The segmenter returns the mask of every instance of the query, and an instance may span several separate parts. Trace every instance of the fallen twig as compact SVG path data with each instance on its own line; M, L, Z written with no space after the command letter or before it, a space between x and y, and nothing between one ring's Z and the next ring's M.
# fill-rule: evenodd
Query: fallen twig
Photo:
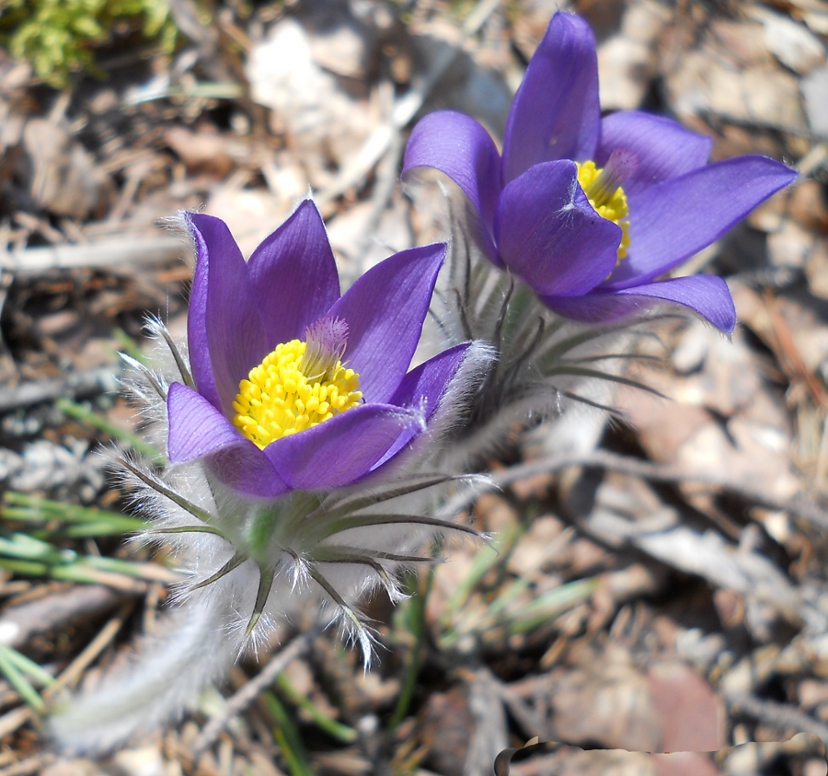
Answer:
M19 648L26 644L34 635L53 631L66 627L69 622L84 617L95 617L114 608L122 599L124 595L108 587L97 585L78 585L65 590L56 591L39 598L6 609L0 617L0 643L15 648Z
M444 514L455 514L470 505L483 490L507 487L518 481L542 474L553 473L569 467L602 468L658 482L688 482L711 485L739 496L755 504L771 509L791 512L823 528L828 528L828 510L802 498L780 499L772 496L763 490L729 478L727 472L693 472L681 466L656 463L618 454L605 450L596 450L585 455L565 455L539 459L489 474L489 485L479 485L473 490L462 490L440 511Z
M125 236L118 238L77 245L65 245L0 251L0 269L10 271L18 275L35 275L51 269L62 269L118 266L128 264L142 265L168 262L184 256L187 251L186 243L180 236L166 235L147 237Z
M352 159L339 173L329 186L317 194L316 201L320 207L343 193L352 186L363 179L393 145L400 132L413 119L424 103L430 93L458 56L463 42L478 32L499 4L501 0L481 0L469 15L462 29L463 37L455 47L448 47L435 60L419 84L397 100L394 105L389 120L375 129Z
M124 623L134 607L134 601L129 601L119 611L104 627L87 647L75 659L51 685L42 692L43 701L50 701L59 690L74 685L80 678L85 670L100 654L113 639ZM29 706L22 706L0 717L0 739L12 734L27 722L36 717L34 710Z
M814 734L828 746L828 725L822 723L801 711L789 705L761 699L753 695L745 694L733 694L725 698L732 712L742 712L747 715L778 727Z
M56 758L54 754L40 754L21 760L5 768L0 769L0 776L26 776L33 774L41 773L44 767L54 762Z
M22 383L17 386L0 390L0 413L63 397L86 398L102 393L119 390L118 371L112 367L103 367L68 374L65 378L49 379Z
M243 712L264 689L268 687L283 670L295 659L302 656L322 628L318 626L298 635L276 655L267 664L261 671L230 698L221 713L209 721L194 744L192 751L193 762L197 764L201 756L217 739L230 720Z
M43 693L44 700L50 700L60 689L73 686L80 678L84 672L114 638L132 611L135 605L135 601L128 601L119 610L114 617L110 619L97 635L52 684Z

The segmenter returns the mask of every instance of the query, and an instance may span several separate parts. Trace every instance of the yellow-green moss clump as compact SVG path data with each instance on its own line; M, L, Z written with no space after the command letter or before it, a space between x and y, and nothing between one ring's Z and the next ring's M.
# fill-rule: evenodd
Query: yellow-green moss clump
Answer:
M94 62L93 47L108 41L114 26L121 21L134 21L148 38L158 38L160 50L168 52L174 48L177 32L166 0L0 0L0 44L7 46L13 56L27 59L31 62L36 74L50 84L59 88L67 85L70 72L82 69L101 75Z

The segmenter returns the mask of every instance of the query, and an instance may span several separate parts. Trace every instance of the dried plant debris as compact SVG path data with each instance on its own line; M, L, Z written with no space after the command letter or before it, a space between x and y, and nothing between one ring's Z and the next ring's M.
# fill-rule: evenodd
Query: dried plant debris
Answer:
M825 772L825 746L818 738L802 733L783 743L754 743L720 749L714 752L677 752L665 754L655 754L617 749L601 750L586 750L573 746L550 741L529 743L523 747L507 749L499 756L495 766L496 776L530 776L530 774L588 776L602 774L616 776L627 774L662 776L680 776L692 774L703 776L733 776L744 774L762 774L776 772Z

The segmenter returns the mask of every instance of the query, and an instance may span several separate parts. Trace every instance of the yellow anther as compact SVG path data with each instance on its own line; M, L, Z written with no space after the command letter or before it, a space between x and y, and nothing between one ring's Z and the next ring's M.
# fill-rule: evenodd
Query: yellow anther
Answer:
M343 367L340 361L320 375L306 376L301 367L307 344L297 339L278 345L259 365L250 370L248 378L240 381L238 393L232 406L236 413L232 421L241 434L262 449L275 440L311 428L340 413L359 405L363 398L359 388L359 376L354 370Z
M617 224L622 230L622 238L617 251L618 262L626 258L630 244L629 227L629 208L626 195L622 187L617 185L613 180L613 176L606 173L606 168L597 168L594 161L590 160L583 163L576 163L578 170L578 181L592 206L601 216Z

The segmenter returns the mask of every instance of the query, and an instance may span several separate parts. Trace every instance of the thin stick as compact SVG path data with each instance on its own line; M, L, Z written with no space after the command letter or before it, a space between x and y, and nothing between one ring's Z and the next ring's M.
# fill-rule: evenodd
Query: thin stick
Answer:
M304 633L299 634L276 655L268 663L261 671L231 697L220 714L210 720L201 732L192 749L193 762L197 764L202 755L217 739L231 719L241 714L256 698L261 692L272 684L275 679L291 662L305 653L312 641L321 630L320 625Z
M798 498L787 500L775 498L761 489L733 480L725 473L687 471L684 467L657 463L621 455L605 450L597 450L582 456L566 455L535 460L490 474L488 487L484 485L462 491L450 500L439 512L444 516L450 516L468 507L483 490L507 487L516 482L539 474L552 473L570 467L603 468L658 482L680 482L705 484L721 488L767 508L792 512L822 528L828 528L828 512L817 504Z
M117 615L110 620L93 640L53 683L42 692L42 698L48 702L56 692L78 680L86 668L92 663L115 636L126 620L134 606L136 602L130 602L121 607ZM27 722L36 717L30 706L24 706L13 710L0 718L0 739L14 732Z
M122 606L114 617L108 621L98 634L80 654L48 688L43 692L44 701L50 699L58 690L71 685L78 681L85 670L100 654L113 639L125 622L135 605L135 601L130 601Z
M0 776L26 776L33 774L41 773L46 766L54 762L57 757L53 754L40 754L17 762L7 767L0 770Z
M462 29L463 37L456 47L449 47L438 54L418 85L395 101L389 121L378 126L366 140L361 148L343 168L332 182L314 198L320 207L340 195L353 185L363 179L392 146L397 135L415 116L434 87L460 54L463 42L478 32L499 4L500 0L481 0L470 14Z
M753 695L739 693L725 697L731 712L741 712L748 716L774 726L813 734L819 737L828 747L828 725L820 722L812 717L789 705L761 699Z
M46 247L0 251L0 268L9 270L20 276L38 275L50 269L67 269L81 267L114 267L132 264L139 266L169 262L187 255L186 242L177 236L172 235L146 236L102 240L80 245L58 245Z
M25 705L12 710L1 717L0 718L0 738L4 738L17 730L24 724L35 716L31 706Z
M112 366L106 366L71 374L66 377L25 382L15 387L0 390L0 412L5 412L62 397L84 398L97 395L106 391L117 390L118 369Z

